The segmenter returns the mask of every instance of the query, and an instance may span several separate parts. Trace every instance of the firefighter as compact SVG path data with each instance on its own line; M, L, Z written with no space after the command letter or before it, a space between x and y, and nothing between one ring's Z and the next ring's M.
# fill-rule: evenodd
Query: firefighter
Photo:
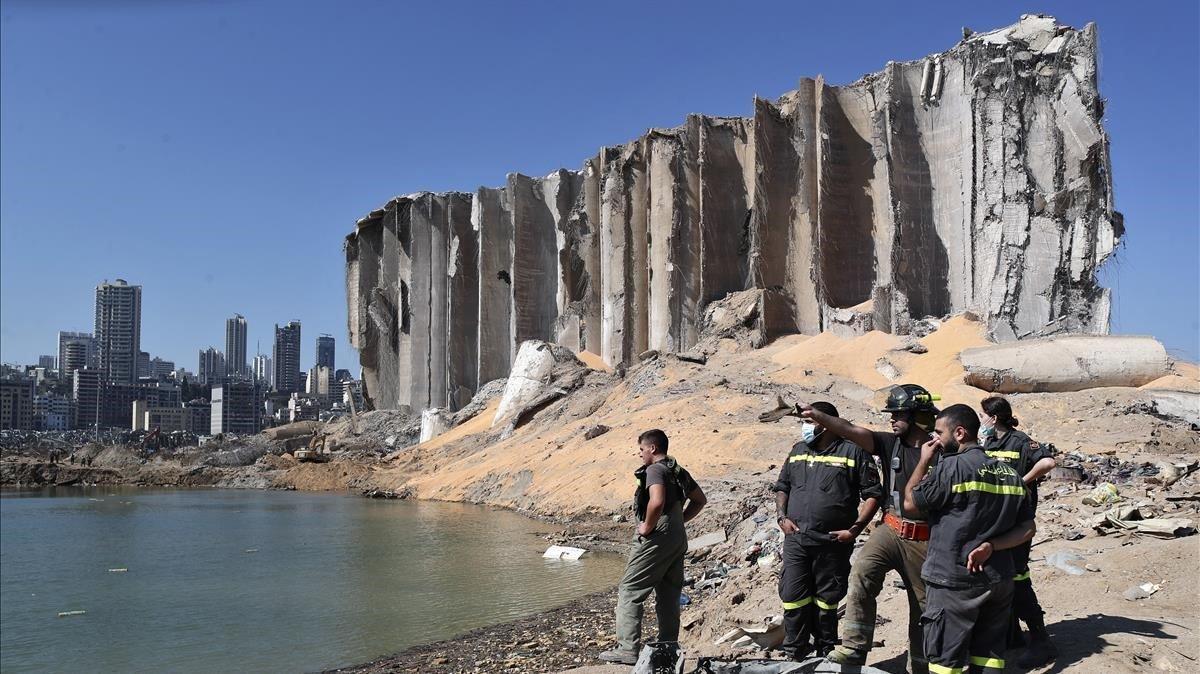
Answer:
M1012 549L1032 539L1035 530L1032 506L1021 478L1009 464L989 457L978 443L979 417L969 406L958 404L940 411L935 422L935 437L922 445L920 459L905 487L904 508L928 514L931 534L922 576L926 583L926 606L922 618L925 651L931 674L961 674L969 668L975 674L1004 672L1011 610L1014 570ZM930 465L940 452L939 464L930 472Z
M1049 446L1039 444L1017 428L1019 420L1014 417L1010 403L1002 397L994 396L982 400L983 419L980 436L985 452L991 457L1008 463L1021 475L1035 511L1037 503L1037 482L1055 467L1056 463ZM1043 665L1056 658L1057 652L1046 631L1043 614L1031 581L1029 565L1031 542L1027 542L1012 550L1015 568L1013 600L1013 646L1020 645L1024 640L1020 633L1020 622L1024 622L1030 632L1026 648L1018 660L1019 667L1029 669Z
M800 416L819 424L835 435L853 442L879 458L883 473L883 526L875 526L851 569L845 615L842 622L841 643L827 656L834 663L863 666L874 641L878 596L882 590L886 574L893 570L898 573L906 589L909 611L909 650L910 670L915 674L927 673L920 619L925 600L925 588L920 575L930 530L922 515L902 509L902 491L919 459L921 445L929 439L937 409L933 402L938 398L919 385L905 384L891 388L883 411L890 414L891 433L871 430L828 415L810 406L800 406Z
M641 623L644 603L653 591L658 622L658 641L677 642L680 622L680 597L684 583L684 557L689 545L684 524L699 513L707 502L703 491L687 471L668 455L669 439L665 432L654 428L638 436L638 451L642 464L634 473L638 485L634 501L638 526L624 576L619 585L616 615L617 648L600 653L601 660L625 664L636 664L641 645Z
M795 444L784 462L775 486L778 524L785 536L783 550L783 568L779 584L779 592L784 611L785 639L781 647L789 657L801 661L814 650L821 656L828 654L837 642L838 604L846 594L854 541L870 521L883 494L874 461L861 447L828 431L820 424L807 420L802 426L802 441ZM829 402L816 402L809 408L818 411L825 417L838 418L838 410Z

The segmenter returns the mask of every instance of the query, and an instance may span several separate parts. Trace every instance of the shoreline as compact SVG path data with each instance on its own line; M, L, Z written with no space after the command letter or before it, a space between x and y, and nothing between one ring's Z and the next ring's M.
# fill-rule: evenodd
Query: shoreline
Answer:
M368 662L327 670L321 674L353 673L367 674L428 672L434 674L501 672L559 672L589 665L601 665L599 653L615 646L616 587L608 590L586 595L561 606L503 623L478 628L444 640L410 647ZM647 611L643 623L644 632L653 633L657 626L653 610Z

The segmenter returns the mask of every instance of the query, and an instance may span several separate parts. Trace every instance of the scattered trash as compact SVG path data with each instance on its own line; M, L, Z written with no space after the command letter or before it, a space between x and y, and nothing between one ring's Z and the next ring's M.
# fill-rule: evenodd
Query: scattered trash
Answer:
M1096 506L1109 504L1119 502L1122 498L1119 493L1117 487L1110 482L1105 482L1096 486L1089 495L1082 500L1085 505Z
M1048 554L1045 559L1046 564L1053 566L1071 575L1085 575L1085 570L1075 565L1076 562L1082 562L1086 559L1077 553L1066 551L1057 551Z
M1082 468L1075 466L1057 466L1049 473L1048 480L1071 482L1081 482L1084 478L1084 472Z
M659 672L674 672L680 658L680 648L678 642L651 642L644 645L630 674L655 674Z
M108 572L113 573L123 573L128 572L128 568L124 567L120 568L112 568L108 569Z
M622 514L617 514L612 516L612 521L616 523L621 523L627 521L626 515Z
M1130 601L1147 598L1161 589L1161 584L1145 583L1129 589L1125 591L1123 595L1125 599Z
M245 553L257 553L259 550L256 548L249 548L244 550Z
M559 559L571 561L579 559L586 551L585 549L567 546L552 545L544 552L543 557L550 559Z
M1096 531L1103 535L1114 529L1148 535L1160 538L1173 538L1189 536L1197 533L1194 521L1186 518L1145 518L1140 508L1131 506L1121 506L1110 509L1092 520L1091 524Z
M743 627L738 627L726 633L715 641L715 645L730 643L733 648L744 649L760 648L765 649L778 648L783 642L785 636L782 615L776 615L766 620L763 626Z
M1071 541L1079 540L1085 537L1085 533L1079 530L1069 530L1063 536L1064 540Z
M86 614L86 610L72 610L68 611L64 611L57 613L58 617L64 617L77 616Z
M726 533L722 530L718 530L689 540L688 550L689 552L721 543L726 542Z
M679 601L680 606L684 606L689 605L691 601L690 597L686 594L681 593Z
M757 560L757 565L761 567L771 567L778 563L779 557L773 553L768 553L760 556Z

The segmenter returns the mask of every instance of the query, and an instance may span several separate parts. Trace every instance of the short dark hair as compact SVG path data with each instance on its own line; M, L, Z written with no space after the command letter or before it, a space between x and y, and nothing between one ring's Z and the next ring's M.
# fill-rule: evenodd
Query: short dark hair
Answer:
M833 417L840 417L837 408L831 403L824 401L820 401L811 404L812 408Z
M655 453L667 455L669 443L668 437L665 432L659 429L653 429L644 432L639 435L638 440L639 445L644 442L649 444L654 447Z
M984 412L990 416L994 417L1000 423L1010 428L1016 428L1019 424L1019 420L1013 416L1013 412L1010 403L1005 398L998 396L994 396L986 398L982 401L981 406Z
M963 404L956 404L943 409L936 417L940 419L946 419L952 429L961 426L967 431L969 438L973 440L977 438L980 425L980 421L977 413L970 406Z

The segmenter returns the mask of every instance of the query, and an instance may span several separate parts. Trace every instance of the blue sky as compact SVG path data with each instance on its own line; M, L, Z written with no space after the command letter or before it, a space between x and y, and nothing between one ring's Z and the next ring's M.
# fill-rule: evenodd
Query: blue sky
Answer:
M1113 332L1155 335L1176 355L1195 361L1200 350L1200 135L1200 56L1197 3L804 3L457 3L95 0L0 2L0 359L34 363L39 354L54 352L57 330L90 330L94 284L122 276L144 287L142 348L195 370L197 349L224 344L224 319L238 311L249 319L251 354L258 340L269 353L274 322L303 321L303 367L313 364L315 335L328 332L338 339L338 366L358 370L346 336L341 241L358 217L399 193L501 185L507 171L542 174L561 166L576 168L602 145L621 143L651 127L678 125L689 112L748 115L754 94L772 98L794 87L798 77L822 74L832 83L848 83L892 60L909 60L953 46L964 25L983 31L1012 23L1024 12L1046 12L1071 25L1100 24L1102 93L1108 100L1106 126L1111 135L1116 204L1127 220L1126 245L1101 277L1115 292Z

